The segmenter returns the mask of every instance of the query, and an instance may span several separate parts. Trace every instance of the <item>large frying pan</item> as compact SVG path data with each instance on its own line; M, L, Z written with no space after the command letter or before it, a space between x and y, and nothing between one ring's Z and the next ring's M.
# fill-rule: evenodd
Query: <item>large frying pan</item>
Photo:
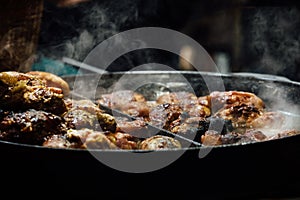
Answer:
M55 149L0 141L2 181L7 188L14 190L23 191L22 195L44 194L49 197L53 196L70 197L76 196L95 197L99 198L104 196L119 197L128 197L135 196L139 198L152 197L181 197L188 198L192 196L197 198L210 197L246 198L291 197L300 196L300 135L296 135L279 139L262 142L239 145L227 145L211 148L199 146L193 146L175 150L168 150L145 152L135 152L120 150L87 150ZM175 90L192 89L196 95L207 95L211 88L217 88L223 84L225 90L237 90L253 92L262 98L270 109L276 109L288 114L296 127L300 122L299 116L300 83L291 81L283 77L255 74L223 74L199 72L140 71L119 72L100 74L86 74L63 77L75 92L89 98L94 98L102 94L124 87L131 82L135 83L135 89L145 93L150 98L168 89ZM156 167L155 163L161 163ZM207 84L208 79L212 81Z

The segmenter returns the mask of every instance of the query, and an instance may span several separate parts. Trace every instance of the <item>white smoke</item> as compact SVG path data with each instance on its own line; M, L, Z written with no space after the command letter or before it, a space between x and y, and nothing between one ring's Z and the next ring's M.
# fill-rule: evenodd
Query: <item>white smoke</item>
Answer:
M300 130L300 106L296 100L296 96L292 98L292 95L297 95L295 91L289 90L288 86L281 86L281 85L277 83L273 83L269 82L271 83L266 83L262 86L261 87L257 95L258 96L264 100L266 105L266 111L272 111L280 113L285 118L284 123L280 126L282 127L278 127L280 123L274 122L277 123L273 126L277 128L275 128L275 132L279 132L278 130L284 131L290 129L295 129Z

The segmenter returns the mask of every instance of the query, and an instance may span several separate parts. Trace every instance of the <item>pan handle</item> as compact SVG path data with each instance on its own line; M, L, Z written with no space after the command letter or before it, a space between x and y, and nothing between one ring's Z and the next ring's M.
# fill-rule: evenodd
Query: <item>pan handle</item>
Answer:
M274 75L270 74L264 74L248 72L233 72L235 73L230 73L233 75L249 77L253 77L267 80L271 80L280 81L291 82L291 80L283 76Z

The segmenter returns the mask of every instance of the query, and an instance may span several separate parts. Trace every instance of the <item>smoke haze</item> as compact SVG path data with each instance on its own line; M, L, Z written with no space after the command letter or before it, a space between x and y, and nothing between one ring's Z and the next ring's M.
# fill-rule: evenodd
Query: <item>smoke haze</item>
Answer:
M297 74L300 63L300 36L299 32L300 28L300 10L296 7L262 7L249 11L246 17L245 37L244 54L246 62L244 63L251 63L248 70L260 73L266 73L280 75L288 77L294 80L300 80L300 73Z
M38 51L38 55L60 60L63 57L68 57L79 61L83 61L89 52L97 45L106 39L120 32L134 28L146 26L160 26L163 20L160 19L161 6L164 5L158 0L146 1L140 0L118 1L113 0L109 1L105 0L92 0L72 7L64 8L58 8L51 4L45 2L45 9L43 15ZM122 56L112 64L113 71L122 71L129 70L133 67L146 63L152 63L156 62L176 67L177 61L171 53L165 52L158 50L147 49L145 50L138 50ZM121 48L127 48L120 37L120 41L116 41ZM133 41L139 45L143 45L141 41ZM108 46L108 51L110 50Z
M39 52L46 56L55 58L68 57L78 60L83 60L88 52L95 46L107 38L119 32L123 28L127 26L131 23L137 22L138 18L137 5L138 1L127 1L121 5L119 1L91 1L89 2L83 3L76 6L65 8L58 8L50 4L45 4L45 8L40 37Z

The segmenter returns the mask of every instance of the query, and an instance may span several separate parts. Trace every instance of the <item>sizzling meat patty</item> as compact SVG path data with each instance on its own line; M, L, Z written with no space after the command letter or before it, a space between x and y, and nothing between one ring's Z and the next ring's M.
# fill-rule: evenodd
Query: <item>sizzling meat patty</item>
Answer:
M160 135L157 135L150 137L144 140L140 143L140 147L138 148L145 150L151 150L168 149L172 149L181 148L181 143L177 140L173 138L166 136Z
M69 93L69 88L66 82L52 74L37 72L22 73L10 71L0 73L0 139L20 143L41 145L54 148L113 149L143 149L150 150L182 147L179 141L171 137L153 134L152 126L146 126L149 124L207 145L216 145L251 142L256 142L299 134L299 130L280 130L285 121L283 116L275 112L266 112L264 102L253 93L240 91L227 91L223 92L215 91L205 96L198 97L194 94L185 91L165 93L150 103L142 94L129 90L116 91L109 94L103 94L96 103L89 100L82 100L68 99L65 95ZM122 112L131 116L133 118L116 117L103 111L105 106ZM273 134L267 133L267 131L278 131ZM159 128L154 131L159 132Z
M59 88L51 87L47 87L44 81L32 75L16 72L0 72L0 109L7 110L20 111L20 110L24 111L28 109L43 110L55 114L60 115L64 113L67 109L63 99L63 91Z
M54 135L48 138L43 144L43 146L55 148L70 148L91 149L115 149L118 147L112 143L106 136L104 132L96 131L91 129L85 128L83 128L79 130L69 129L68 131L64 136L60 136Z
M11 111L7 116L3 117L0 123L0 139L13 142L29 144L41 145L47 138L49 136L54 135L52 134L62 135L66 133L67 129L62 118L56 115L43 111L31 109L24 112L20 112L16 113Z
M109 94L105 94L101 95L101 96L97 102L100 105L102 105L110 108L119 110L134 117L141 117L148 118L149 112L149 107L146 100L144 96L136 92L129 90L123 90L119 91L116 91Z
M149 123L150 123L155 126L161 128L166 129L168 130L171 123L175 120L179 118L179 117L182 113L183 112L181 107L179 105L175 104L166 103L164 104L160 104L152 108L149 114Z
M149 108L145 98L141 95L132 91L120 91L103 97L100 101L114 108L119 108L126 113L138 117L135 121L121 120L118 125L115 117L103 111L99 105L89 100L78 100L66 98L63 94L68 94L68 85L62 80L53 75L47 77L48 73L37 72L27 73L12 72L0 72L0 139L19 143L40 145L53 148L108 149L138 149L140 142L149 136L145 127L147 122L142 119L149 119Z
M183 92L177 92L167 93L162 95L157 98L156 103L159 104L163 104L167 103L172 104L176 104L180 106L184 112L186 112L192 117L206 117L210 116L210 109L207 105L201 104L201 103L196 95L189 92Z
M87 128L99 131L108 131L115 132L116 128L117 125L114 117L108 114L103 112L99 107L90 100L78 100L66 99L66 103L68 110L63 116L69 128L74 129L78 129Z
M265 105L263 101L258 97L252 93L239 91L232 91L220 92L216 91L211 93L210 93L209 97L210 101L210 106L212 110L214 116L220 117L226 120L230 120L232 123L234 128L243 128L250 127L250 123L255 119L262 115L265 109Z

